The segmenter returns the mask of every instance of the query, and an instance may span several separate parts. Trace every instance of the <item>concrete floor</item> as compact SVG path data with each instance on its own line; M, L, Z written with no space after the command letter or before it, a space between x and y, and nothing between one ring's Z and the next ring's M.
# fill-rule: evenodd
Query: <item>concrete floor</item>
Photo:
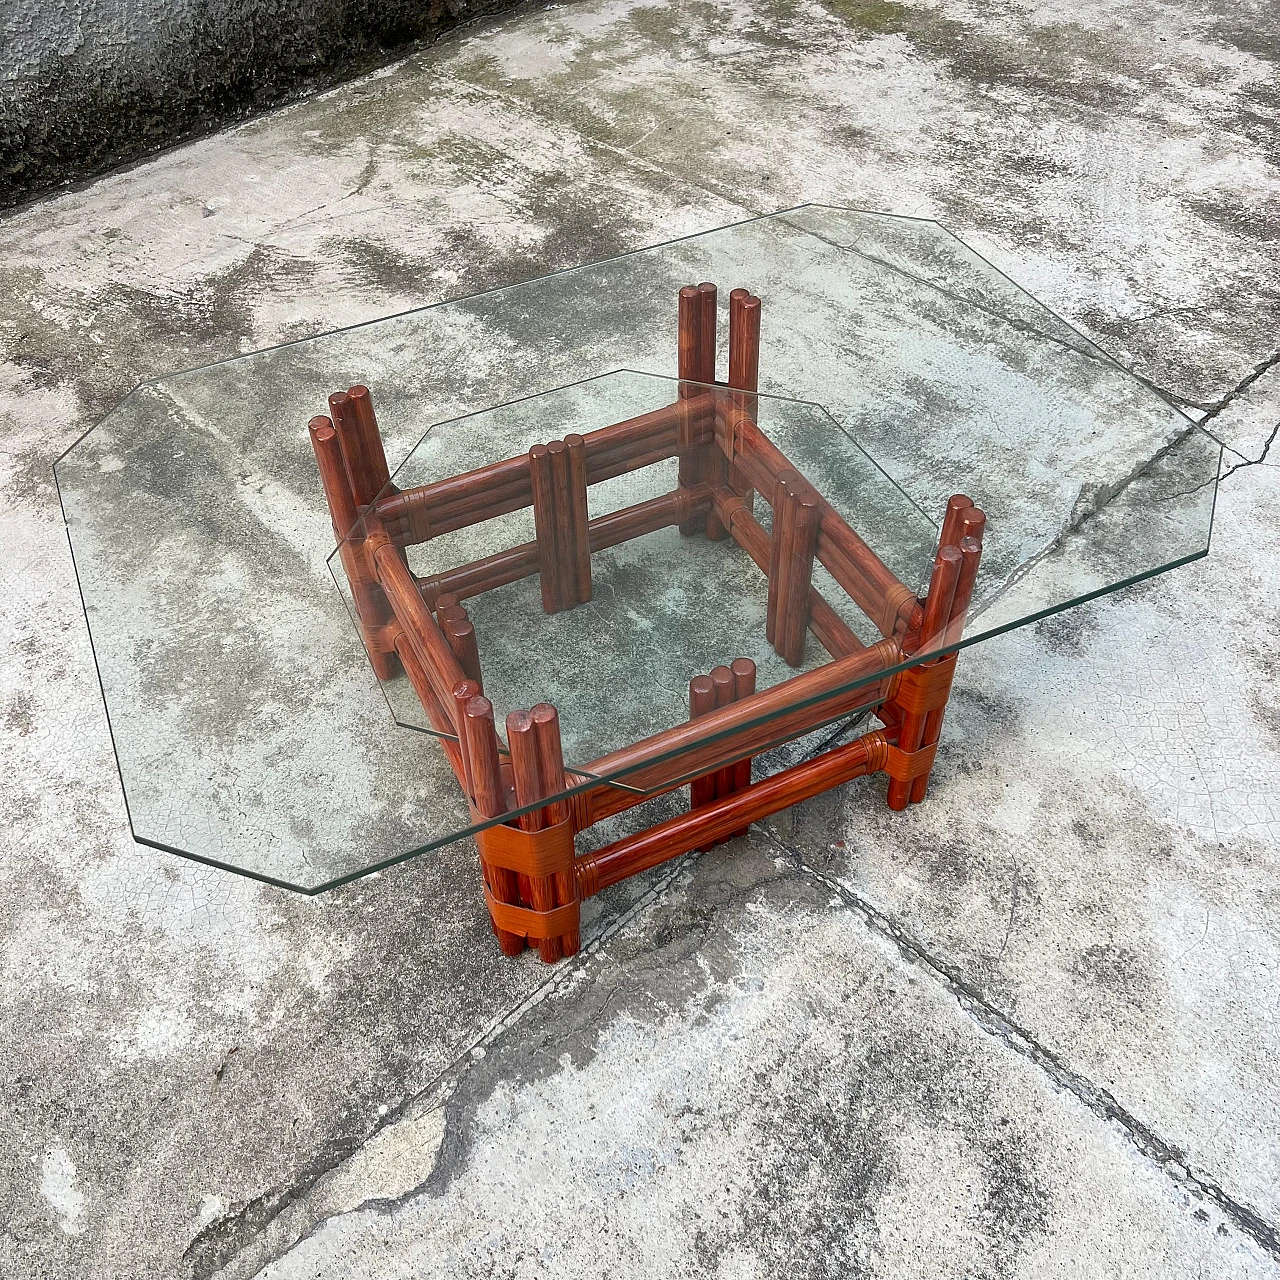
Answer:
M562 1275L1269 1276L1280 1274L1280 638L1276 461L1265 452L1280 423L1280 15L1263 3L711 3L671 6L595 1L516 11L373 77L0 220L3 465L0 666L4 980L0 1011L0 1274L17 1277ZM142 377L573 264L809 199L935 216L1214 428L1232 449L1209 559L966 654L929 804L893 816L875 787L857 783L633 887L576 962L491 962L484 930L440 923L431 910L444 864L430 856L311 901L132 844L50 472L52 460Z

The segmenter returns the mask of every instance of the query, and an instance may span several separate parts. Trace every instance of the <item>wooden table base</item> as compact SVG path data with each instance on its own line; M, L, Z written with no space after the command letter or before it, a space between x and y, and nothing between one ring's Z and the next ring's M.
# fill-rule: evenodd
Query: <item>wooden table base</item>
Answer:
M368 389L360 385L330 396L330 415L311 419L310 434L366 650L380 679L405 671L440 739L477 823L492 823L477 833L485 898L500 947L511 956L534 944L546 963L577 952L580 899L672 858L740 836L750 823L853 778L883 771L893 810L924 799L956 662L955 651L894 672L914 654L934 654L959 643L978 568L985 517L965 495L948 501L927 595L919 601L756 425L761 301L742 288L730 293L729 381L716 382L716 286L705 283L680 290L678 306L679 395L669 406L584 435L573 434L471 472L402 492L392 485ZM464 599L537 573L545 612L561 612L591 599L591 554L672 524L688 537L732 538L768 576L767 639L788 665L801 666L810 635L831 654L827 664L757 692L755 664L740 657L690 680L690 720L565 774L557 710L547 702L506 716L507 754L502 753L491 704L484 696L480 648ZM425 579L411 573L402 548L527 506L533 508L536 540ZM759 782L750 779L754 754L863 708L873 710L884 727ZM575 854L574 834L645 799L688 785L690 811L591 853ZM671 457L679 458L679 486L669 494L589 520L587 486ZM816 560L878 628L883 639L866 647L812 583ZM772 534L754 518L756 493L772 507Z

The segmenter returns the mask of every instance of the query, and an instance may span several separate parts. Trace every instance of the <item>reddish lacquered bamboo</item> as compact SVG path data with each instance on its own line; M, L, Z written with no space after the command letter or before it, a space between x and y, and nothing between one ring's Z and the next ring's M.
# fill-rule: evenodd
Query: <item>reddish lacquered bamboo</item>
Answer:
M731 291L729 314L729 360L728 383L730 388L738 389L738 394L731 395L731 404L752 419L756 418L758 401L754 393L758 390L760 345L761 301L744 287ZM754 491L735 460L729 467L728 483L730 488L741 497L749 513L754 510Z
M358 516L338 437L331 420L325 416L316 416L310 420L308 429L320 473L323 490L330 513L335 542L340 543L349 535L357 522Z
M716 708L716 695L714 683L709 675L698 675L691 680L689 686L690 720L706 715ZM715 798L715 776L705 775L692 780L690 784L690 806L695 809L704 806Z
M883 767L887 746L883 733L875 732L741 790L577 859L578 882L584 897L689 851L728 837L752 823L850 780Z
M733 671L727 666L716 666L709 674L714 690L715 708L726 707L735 700L735 683ZM715 799L732 792L736 773L736 763L727 765L716 771L712 779L712 791Z
M521 455L485 465L467 472L380 498L374 510L398 545L418 543L474 522L469 513L480 512L479 518L487 518L529 506L531 501L528 455Z
M465 728L465 707L470 698L482 695L482 688L478 682L469 679L458 683L452 691L452 721L457 735L462 772L459 779L468 798L474 801L474 784L470 762L469 741Z
M807 631L812 574L820 514L820 498L808 483L801 482L790 487L789 498L794 508L790 521L789 570L784 576L785 597L779 600L780 617L777 626L777 650L787 663L793 667L802 665Z
M899 610L913 598L912 594L827 502L820 498L820 519L816 556L842 587L885 635L892 634ZM728 417L732 432L730 451L747 479L772 503L780 477L795 473L795 469L752 420L741 414L731 412Z
M353 588L386 616L366 629L370 642L397 652L477 816L498 819L517 806L531 810L518 820L530 849L570 851L560 837L691 780L691 813L577 861L575 873L545 874L556 862L531 861L543 874L531 878L483 861L493 912L502 919L497 903L556 912L554 929L576 925L579 886L587 893L692 848L705 848L746 831L746 823L857 774L883 768L891 773L890 804L895 809L923 795L954 659L930 659L892 681L883 674L907 653L929 654L958 644L975 581L985 516L961 494L949 500L927 600L922 606L764 435L754 421L759 361L759 299L740 289L730 295L729 384L708 392L716 371L715 288L706 283L681 292L679 337L680 389L676 404L403 494L389 487L346 548ZM754 664L743 658L691 682L690 721L600 758L572 779L610 778L571 798L539 803L566 788L558 719L549 703L508 717L511 759L502 763L490 704L482 695L475 631L459 598L538 572L549 613L590 599L590 553L674 522L685 532L705 520L711 537L727 530L771 579L766 629L779 653L798 666L809 629L837 658L831 664L758 692ZM312 434L336 532L359 520L358 490L387 486L385 459L366 388L355 387L331 400L339 426L315 419ZM531 504L538 540L422 580L409 573L400 547ZM879 705L887 729L757 785L751 783L751 756L862 707ZM682 483L676 492L592 521L587 518L587 485L677 455ZM866 649L811 584L816 557L889 638ZM748 504L756 487L775 505L772 537L753 519ZM539 945L544 960L577 950L577 930ZM505 952L516 955L524 937L496 929ZM493 843L490 855L501 862L510 841ZM552 823L540 846L532 837Z
M355 502L358 507L370 504L387 483L389 476L381 440L374 416L368 388L358 385L345 392L339 391L329 396L329 405Z
M436 695L444 706L450 706L452 688L466 676L417 589L416 581L401 560L398 550L379 529L370 533L367 543L371 546L374 568L398 621L418 652Z
M715 439L715 397L704 388L686 387L688 395L675 403L591 432L583 437L586 450L588 484L637 467L635 463L614 470L617 462L644 457L652 462L676 455L679 448L680 424L684 424L688 449Z
M390 476L382 439L374 411L371 394L367 386L358 384L348 389L349 402L354 411L368 483L372 491L370 501L389 484Z
M495 462L451 478L382 496L374 508L395 543L403 547L532 505L531 481L527 454ZM686 448L692 451L715 438L714 398L702 389L686 400L583 435L587 485L594 484L679 454L677 423L683 417L690 435Z
M958 644L962 638L964 625L973 594L981 556L981 544L975 537L963 536L959 542L962 561L949 621L944 638L945 645L949 648ZM928 746L939 741L945 710L944 706L930 710L927 714L921 739L921 746ZM926 773L912 781L910 796L911 803L922 802L926 796L929 778ZM962 521L956 521L959 528L963 527Z
M553 458L547 445L538 444L531 448L528 454L537 544L537 554L542 603L545 613L552 614L562 609L563 589L561 579L562 567L557 553L558 547L555 523L555 483Z
M392 679L398 670L395 651L385 638L385 629L391 619L391 610L369 562L362 529L358 527L358 515L337 432L328 417L318 416L310 420L309 430L343 570L347 578L363 641L375 674L381 680Z
M576 433L565 436L568 464L568 502L570 517L570 544L573 554L577 603L585 603L591 599L591 552L587 489L586 451L584 438Z
M710 674L713 689L716 693L716 707L727 707L733 700L733 673L729 667L711 667ZM723 769L719 769L713 779L713 794L717 796L727 795L733 788L733 773L737 765L726 764Z
M771 564L771 537L747 510L741 497L726 489L713 494L717 509L735 542L747 553L766 576ZM816 588L811 588L809 603L809 625L815 637L833 657L844 657L865 647L855 634Z
M718 333L717 290L714 283L704 282L698 286L700 300L698 377L705 385L716 381ZM710 440L701 451L698 466L698 479L714 488L728 484L728 459ZM707 537L715 542L724 538L726 531L713 510L708 512L703 523Z
M986 521L985 513L978 507L970 507L961 517L962 532L963 536L972 537L981 544Z
M467 771L464 748L456 738L457 731L452 704L442 704L432 688L425 671L418 660L416 652L403 631L396 630L395 651L434 731L450 765L461 786L466 786Z
M538 703L531 710L539 752L539 759L545 794L556 795L567 789L563 761L561 737L557 709L550 703ZM556 905L565 907L578 899L576 876L571 868L555 875ZM576 955L580 945L580 931L576 928L560 937L559 941L564 956ZM548 808L549 821L556 822L565 820L569 813L569 804L562 799Z
M482 685L482 675L474 624L465 614L462 618L449 618L445 628L446 639L466 677L470 680Z
M711 282L701 282L698 287L700 309L698 323L698 351L696 372L693 376L703 384L713 384L716 378L717 334L718 325L717 302L717 286Z
M791 556L794 531L795 505L792 490L792 484L800 479L795 471L783 471L767 496L772 506L772 520L766 613L766 639L780 651L784 629L782 611L788 596L788 580L792 563Z
M502 777L492 705L485 697L475 696L466 703L464 709L464 731L467 736L473 787L472 799L479 818L495 818L508 811L505 784ZM490 866L487 873L491 891L499 901L518 904L519 898L516 874L508 868ZM508 956L518 955L525 947L524 937L499 929L495 929L501 949Z
M517 805L522 808L536 803L546 795L540 764L540 756L534 722L529 712L520 710L509 713L506 719L507 741L510 754ZM522 892L526 892L530 906L536 911L549 911L556 906L556 888L553 876L517 876ZM537 943L541 959L548 963L558 960L563 952L558 938L543 938ZM545 825L544 809L535 809L521 815L518 820L521 829L527 832L540 831Z
M948 500L939 540L938 546L953 545L958 547L961 539L965 534L963 527L964 515L975 506L971 499L963 494L953 494Z
M698 286L691 285L680 288L678 296L677 332L677 360L679 379L700 382L700 343L701 303ZM686 399L702 391L702 387L680 387L679 394L681 399Z
M754 392L758 389L761 306L760 299L745 289L734 289L730 295L729 324L729 387L747 392ZM734 403L747 412L749 416L754 416L755 396L734 396Z
M712 496L705 485L678 491L595 518L588 523L590 552L597 552L673 524L709 508ZM538 573L537 543L526 543L475 562L420 579L418 583L425 600L434 600L440 592L447 591L461 598L468 598Z
M705 376L706 343L703 335L706 307L703 290L697 286L686 286L679 291L677 347L679 377L699 384L715 380ZM696 450L681 450L678 475L680 485L685 488L706 481L705 451L700 447ZM690 536L706 527L706 516L680 523L680 534ZM681 384L677 392L683 402L706 392L704 387ZM683 422L681 434L688 440L689 423ZM714 319L714 293L711 293L712 315ZM711 349L714 353L714 329L711 338Z
M928 596L925 605L920 648L927 652L937 648L941 644L950 617L963 556L957 547L947 545L939 549L931 577ZM905 710L899 723L898 747L905 752L913 752L921 748L926 716L912 710ZM892 777L888 789L888 806L894 810L904 809L909 801L912 782Z
M886 681L874 678L899 662L899 651L893 643L884 639L862 651L801 674L737 702L626 746L583 767L584 774L617 780L652 793L669 788L672 779L709 772L746 755L751 755L772 742L786 740L853 710L883 701ZM636 802L621 791L603 788L591 791L586 806L595 822Z

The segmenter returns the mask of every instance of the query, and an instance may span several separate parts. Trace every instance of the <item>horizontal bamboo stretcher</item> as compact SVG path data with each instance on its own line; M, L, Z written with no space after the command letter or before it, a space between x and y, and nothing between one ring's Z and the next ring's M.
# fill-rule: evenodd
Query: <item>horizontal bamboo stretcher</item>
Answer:
M677 315L678 393L673 404L585 434L572 434L463 474L402 491L392 484L368 388L357 386L329 397L330 414L311 419L310 435L364 643L380 680L405 672L471 806L482 869L482 890L500 947L510 956L533 944L547 963L577 952L581 899L662 862L743 835L750 823L855 777L885 772L891 809L924 799L980 559L985 516L964 494L949 499L926 597L919 600L776 447L757 423L761 300L742 288L729 294L729 379L716 382L717 287L706 283L680 289ZM591 600L591 555L671 525L688 537L731 538L767 576L766 639L790 666L801 666L810 634L831 657L823 666L757 690L755 663L740 657L690 679L690 719L566 773L557 709L547 702L505 716L505 752L483 683L480 645L463 600L537 574L545 613L560 612ZM404 548L526 507L533 510L536 539L441 573L419 578L409 567ZM764 780L752 781L752 758L762 751L864 708L875 712L883 727ZM690 811L588 854L575 854L574 834L645 799L688 785ZM669 458L678 459L678 485L671 492L591 520L586 499L589 486ZM881 632L875 644L864 644L812 582L817 562ZM753 514L757 493L772 509L770 531ZM900 670L918 652L923 661Z

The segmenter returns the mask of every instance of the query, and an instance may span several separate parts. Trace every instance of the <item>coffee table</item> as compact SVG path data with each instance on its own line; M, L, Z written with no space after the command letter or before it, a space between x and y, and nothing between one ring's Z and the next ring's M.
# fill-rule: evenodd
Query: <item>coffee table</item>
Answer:
M534 944L546 961L576 950L582 899L689 849L711 847L791 803L863 774L886 772L891 809L923 799L935 753L948 747L943 718L959 649L1207 554L1221 450L1219 442L935 222L810 205L539 279L144 383L58 462L56 471L135 840L311 894L472 836L484 871L478 882L504 952Z

